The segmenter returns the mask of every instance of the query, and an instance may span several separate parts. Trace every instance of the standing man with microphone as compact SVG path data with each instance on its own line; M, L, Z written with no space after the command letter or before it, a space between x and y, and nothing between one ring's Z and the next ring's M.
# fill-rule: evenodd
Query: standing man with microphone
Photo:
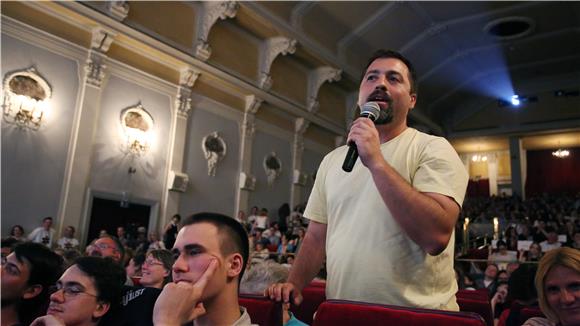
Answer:
M379 50L370 58L360 85L358 103L363 112L370 107L379 108L379 113L365 113L353 123L348 136L349 146L341 146L330 153L322 160L304 215L311 220L304 242L286 283L273 284L264 293L274 300L299 304L302 300L301 291L317 274L326 256L327 262L326 298L331 299L342 299L375 303L448 310L460 310L454 297L457 290L453 267L454 251L454 228L466 190L468 175L456 152L445 139L422 133L407 126L407 116L416 103L417 96L416 73L408 59L395 51ZM355 148L359 158L349 153L349 148Z

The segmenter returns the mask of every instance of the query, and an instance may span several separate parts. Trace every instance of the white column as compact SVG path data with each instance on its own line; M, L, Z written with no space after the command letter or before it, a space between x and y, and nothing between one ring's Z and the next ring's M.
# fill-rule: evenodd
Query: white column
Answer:
M173 171L183 173L183 167L185 152L188 117L192 108L191 103L192 87L199 76L200 72L192 68L183 68L180 74L180 81L174 103L173 125L171 137L170 153L168 175ZM171 217L179 211L179 200L181 196L180 192L169 191L170 184L167 184L164 190L162 202L160 223L156 224L159 232L168 223ZM167 176L168 183L172 181Z
M75 111L64 179L59 208L57 227L57 236L58 238L66 226L71 225L77 229L77 237L83 242L86 238L88 230L88 216L84 216L84 204L90 179L92 156L92 148L100 110L101 92L107 76L106 54L115 36L113 32L97 26L93 31L91 45L86 62L83 68L84 74L80 88L79 105Z
M305 176L302 170L302 160L304 148L304 143L303 136L310 123L303 118L297 118L295 121L295 126L292 156L293 162L292 166L293 178L291 185L290 198L290 207L294 207L301 202L302 191L304 186Z
M497 181L498 175L498 161L496 153L492 153L487 155L488 159L487 161L489 181L489 189L490 195L498 195L498 185Z
M239 155L239 171L238 186L236 190L236 195L235 210L232 216L237 216L237 212L240 210L248 211L249 196L255 182L255 177L251 174L253 140L255 131L255 115L263 101L254 95L247 95L245 101L245 108L243 120L241 124L240 133L241 138ZM245 184L241 184L243 180L245 180Z

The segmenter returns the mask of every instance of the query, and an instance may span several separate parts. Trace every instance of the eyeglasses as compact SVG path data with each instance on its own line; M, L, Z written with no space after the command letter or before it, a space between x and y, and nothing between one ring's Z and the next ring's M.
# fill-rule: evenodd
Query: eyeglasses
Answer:
M61 290L62 290L65 298L72 298L77 296L81 294L84 294L98 298L98 295L93 294L85 292L85 290L79 287L74 285L70 286L63 286L60 284L55 284L57 285L50 286L48 289L50 294L53 294Z
M163 263L156 261L153 259L147 259L142 263L145 265L152 266L156 265L163 266Z
M94 246L102 250L109 249L113 249L115 251L119 251L115 246L111 246L105 243L96 243L92 246Z

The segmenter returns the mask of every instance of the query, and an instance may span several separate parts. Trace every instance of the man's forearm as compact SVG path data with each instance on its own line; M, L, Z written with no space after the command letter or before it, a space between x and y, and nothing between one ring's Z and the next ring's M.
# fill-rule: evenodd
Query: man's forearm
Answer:
M289 283L293 283L300 291L317 275L324 261L325 255L326 227L327 225L311 221L304 240L299 249L299 252L295 262L292 266L288 281Z
M444 250L448 243L451 235L460 209L455 202L448 197L438 194L425 194L416 190L391 167L387 162L383 161L379 164L370 168L376 186L383 200L391 212L393 217L410 238L427 252L431 254L437 254Z

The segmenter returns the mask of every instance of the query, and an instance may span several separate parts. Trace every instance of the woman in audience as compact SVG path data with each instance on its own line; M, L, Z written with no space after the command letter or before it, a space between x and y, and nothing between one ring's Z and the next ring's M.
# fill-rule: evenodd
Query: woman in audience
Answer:
M490 252L488 257L488 261L498 264L499 269L506 269L508 263L513 261L517 261L517 253L513 252L507 250L507 244L503 240L499 240L496 245L497 251L493 254L490 246Z
M165 244L160 240L159 239L157 232L150 232L149 235L149 243L148 250L155 250L162 249L166 249Z
M19 241L27 241L23 227L20 225L14 225L11 230L10 233L10 237L15 239Z
M540 244L536 242L533 242L530 246L528 251L520 250L519 261L522 262L536 262L540 260L542 256L542 250Z
M535 280L536 287L538 294L538 300L542 311L547 317L547 319L537 317L529 319L523 326L565 326L580 325L580 251L572 248L562 247L546 253L539 264Z
M138 278L142 276L142 266L146 258L144 254L137 254L137 255L130 259L125 268L127 276L131 278Z
M164 285L172 281L172 268L174 261L172 253L170 251L163 249L153 250L148 252L145 260L142 266L142 276L140 280L140 284L145 287L150 287L162 289Z

